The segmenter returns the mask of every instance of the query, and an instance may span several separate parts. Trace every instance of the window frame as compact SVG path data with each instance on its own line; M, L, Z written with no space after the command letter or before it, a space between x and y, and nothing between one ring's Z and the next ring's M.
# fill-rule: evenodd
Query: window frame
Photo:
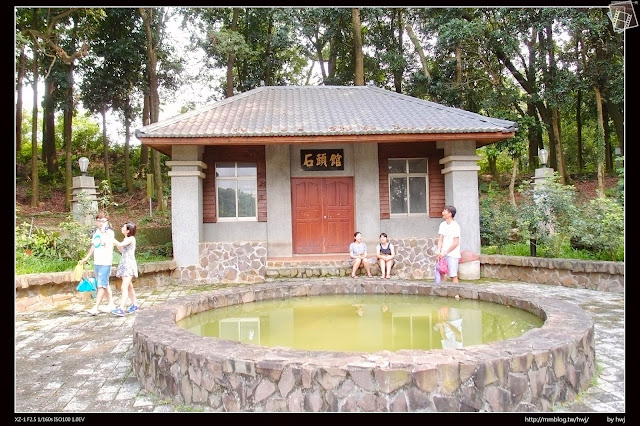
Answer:
M400 217L429 217L429 157L389 157L387 160L387 173L388 171L387 181L389 194L389 214L391 218ZM411 209L410 177L422 177L425 181L425 211L420 213L413 213L409 210ZM404 178L406 183L407 193L407 213L393 213L392 210L393 209L391 192L392 190L392 178ZM426 172L416 173L409 172L409 162L412 160L424 160L426 168ZM389 169L389 162L399 160L404 160L405 172L403 173L392 173Z
M249 161L217 161L214 163L215 183L216 215L218 222L258 222L258 163ZM239 210L238 183L239 181L248 182L252 182L255 196L255 212L254 216L238 217ZM219 186L220 182L235 182L235 217L224 217L220 215ZM238 163L251 164L255 169L255 175L251 176L238 176ZM218 176L218 164L222 164L226 163L228 164L233 163L234 167L234 176Z

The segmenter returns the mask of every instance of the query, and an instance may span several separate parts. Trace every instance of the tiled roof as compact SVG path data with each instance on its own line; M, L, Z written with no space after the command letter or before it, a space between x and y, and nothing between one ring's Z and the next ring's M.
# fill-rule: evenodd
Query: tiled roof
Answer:
M264 86L136 130L136 137L172 138L278 136L360 135L364 134L461 133L495 132L510 133L517 130L517 123L488 117L371 86Z

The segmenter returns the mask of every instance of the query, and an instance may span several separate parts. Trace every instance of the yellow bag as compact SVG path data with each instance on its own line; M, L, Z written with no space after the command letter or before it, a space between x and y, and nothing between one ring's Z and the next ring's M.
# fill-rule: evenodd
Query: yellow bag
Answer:
M73 272L75 281L80 281L82 278L84 269L84 265L83 264L79 262L75 267Z

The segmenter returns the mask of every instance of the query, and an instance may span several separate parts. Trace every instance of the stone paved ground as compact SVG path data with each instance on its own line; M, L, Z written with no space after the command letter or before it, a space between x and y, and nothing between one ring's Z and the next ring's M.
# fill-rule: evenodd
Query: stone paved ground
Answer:
M132 369L132 329L135 313L122 318L104 312L92 318L85 311L91 307L91 301L33 312L15 314L15 395L14 410L19 420L25 420L28 413L52 413L56 416L77 415L81 413L151 413L209 411L198 407L177 406L141 389ZM623 294L524 283L492 282L476 284L497 288L518 286L527 291L541 292L546 296L578 304L593 317L595 325L597 380L574 401L555 408L554 413L561 417L581 413L614 413L623 418L625 411L625 310ZM139 289L138 298L141 309L178 297L215 288L214 286L189 286L174 283L160 287ZM119 292L115 291L115 299L119 300Z

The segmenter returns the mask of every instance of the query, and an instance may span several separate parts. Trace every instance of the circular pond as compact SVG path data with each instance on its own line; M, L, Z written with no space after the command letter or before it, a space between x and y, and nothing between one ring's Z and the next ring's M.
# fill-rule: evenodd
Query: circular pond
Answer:
M543 320L531 313L499 304L477 300L431 296L392 294L336 294L265 300L244 304L238 304L202 312L189 316L177 322L178 326L200 336L225 339L269 347L284 347L301 350L351 352L374 352L386 350L393 352L404 349L419 349L423 350L464 347L517 337L534 328L542 326Z
M329 279L321 280L275 282L213 291L181 298L140 311L134 323L134 345L133 367L144 389L171 399L174 403L208 406L217 411L277 412L282 411L370 411L423 412L466 411L547 411L556 403L572 399L588 386L595 372L595 352L592 319L577 306L562 301L545 299L536 294L492 290L491 285L441 284L414 282L379 282L363 280ZM271 300L332 294L396 294L435 296L492 302L526 311L542 319L544 324L519 336L505 340L453 349L378 351L373 353L301 350L282 347L269 347L199 336L177 326L177 322L195 314L222 307Z

